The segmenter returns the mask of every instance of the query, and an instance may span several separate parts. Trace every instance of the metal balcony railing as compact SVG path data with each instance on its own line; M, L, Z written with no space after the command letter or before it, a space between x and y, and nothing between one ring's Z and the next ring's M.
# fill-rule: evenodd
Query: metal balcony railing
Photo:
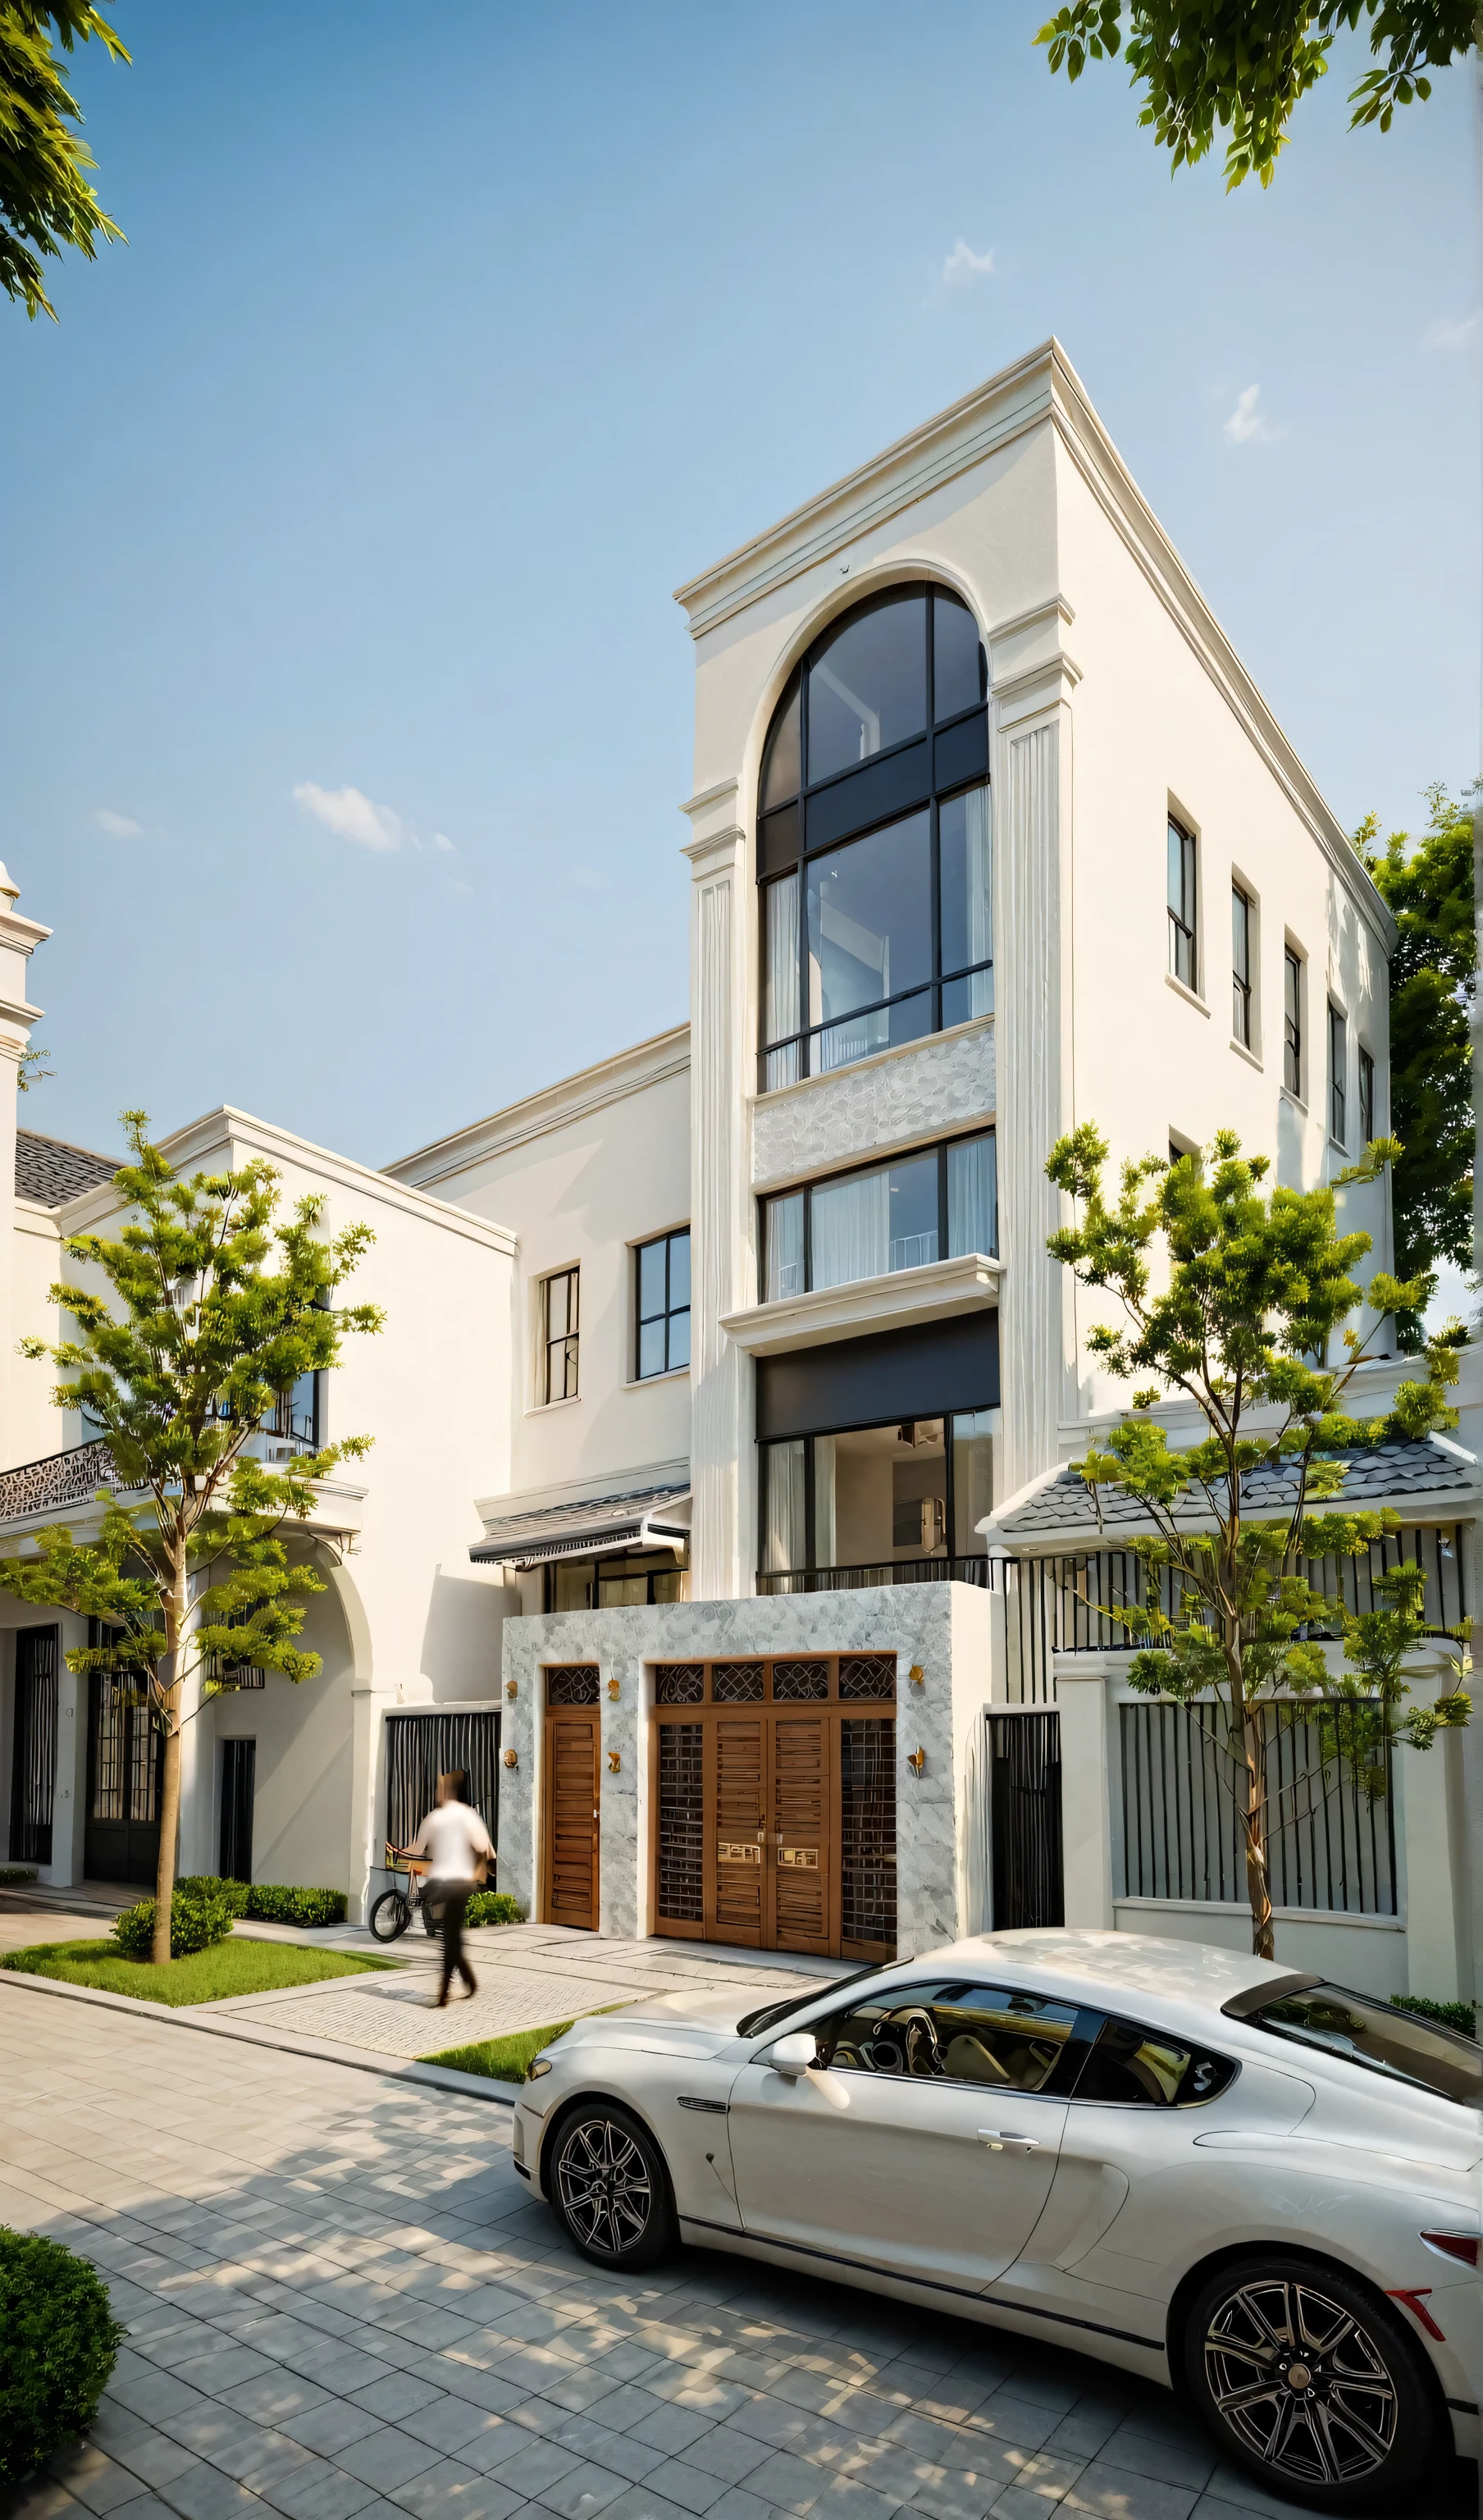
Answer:
M935 1555L851 1566L758 1572L756 1589L761 1596L803 1595L899 1585L957 1581L992 1589L991 1563L985 1556L954 1557Z

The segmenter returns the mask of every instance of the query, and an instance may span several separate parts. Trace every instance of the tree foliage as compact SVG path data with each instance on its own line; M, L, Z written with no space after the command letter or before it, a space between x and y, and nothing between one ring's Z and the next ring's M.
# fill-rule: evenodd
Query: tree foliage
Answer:
M1474 1148L1472 1036L1476 972L1472 810L1436 783L1426 790L1429 820L1418 839L1400 832L1381 843L1376 816L1369 816L1354 835L1354 844L1398 922L1399 941L1390 971L1390 1122L1404 1145L1393 1171L1393 1198L1397 1272L1405 1278L1430 1278L1440 1258L1464 1268L1471 1262ZM1416 1351L1423 1343L1418 1310L1398 1318L1402 1346Z
M1047 1246L1088 1287L1112 1295L1121 1319L1093 1328L1086 1344L1117 1379L1133 1382L1132 1411L1076 1465L1095 1496L1107 1487L1137 1502L1148 1530L1125 1543L1144 1567L1144 1599L1114 1614L1138 1645L1128 1670L1135 1689L1181 1704L1214 1698L1242 1837L1255 1952L1273 1956L1268 1846L1274 1828L1302 1814L1293 1796L1314 1798L1336 1758L1354 1759L1369 1790L1382 1787L1394 1744L1427 1748L1438 1729L1467 1721L1465 1628L1452 1633L1443 1648L1452 1685L1421 1708L1406 1709L1422 1624L1418 1569L1375 1581L1382 1606L1358 1618L1313 1584L1309 1568L1366 1552L1397 1520L1392 1511L1344 1508L1344 1453L1391 1435L1417 1438L1458 1421L1446 1394L1460 1372L1455 1349L1440 1340L1428 1351L1425 1379L1402 1382L1388 1413L1361 1420L1344 1404L1366 1349L1350 1323L1363 1299L1383 1311L1415 1305L1419 1290L1377 1273L1364 1291L1352 1273L1371 1247L1367 1234L1336 1234L1334 1190L1266 1189L1267 1157L1243 1154L1234 1133L1218 1133L1209 1153L1125 1162L1115 1195L1105 1191L1106 1143L1090 1123L1056 1143L1045 1169L1080 1212ZM1297 1722L1317 1724L1323 1765L1281 1797L1268 1780L1273 1734ZM1173 1396L1192 1404L1205 1431L1178 1450L1150 1410ZM1400 1149L1378 1139L1339 1182L1374 1181ZM1348 1672L1332 1673L1315 1627L1343 1633ZM1250 1508L1254 1480L1281 1509L1261 1516ZM1326 1363L1337 1332L1345 1361Z
M98 37L111 57L127 63L130 57L117 34L89 0L0 0L0 286L11 298L23 301L31 320L41 311L57 319L43 285L42 258L71 246L93 260L99 237L122 241L122 232L103 210L84 176L97 165L73 127L82 115L64 79L53 39L70 54L76 42Z
M1146 96L1139 119L1172 155L1174 169L1206 157L1218 128L1230 132L1225 158L1228 191L1254 171L1264 187L1271 182L1295 105L1325 73L1337 33L1367 25L1376 65L1351 92L1351 127L1374 124L1387 132L1397 106L1430 97L1429 71L1465 55L1474 40L1474 0L1066 0L1035 38L1048 48L1051 68L1077 80L1089 61L1114 57L1124 45L1132 81Z
M271 1471L247 1450L252 1435L302 1376L335 1367L345 1335L379 1330L379 1308L333 1302L373 1237L359 1223L324 1239L321 1203L310 1196L280 1220L276 1173L265 1163L181 1180L149 1138L145 1113L122 1115L133 1156L113 1178L134 1218L116 1238L78 1235L65 1248L107 1288L67 1282L50 1290L77 1333L54 1346L29 1338L21 1353L58 1368L57 1405L79 1411L106 1441L113 1474L95 1539L76 1541L66 1525L43 1526L29 1549L0 1557L0 1591L102 1621L107 1641L67 1652L73 1672L103 1671L146 1708L164 1740L154 1959L167 1960L179 1809L181 1731L199 1702L230 1687L233 1666L258 1666L299 1683L318 1674L320 1658L297 1648L307 1596L325 1589L311 1566L291 1561L283 1527L313 1510L315 1483L369 1448L370 1437L350 1435Z

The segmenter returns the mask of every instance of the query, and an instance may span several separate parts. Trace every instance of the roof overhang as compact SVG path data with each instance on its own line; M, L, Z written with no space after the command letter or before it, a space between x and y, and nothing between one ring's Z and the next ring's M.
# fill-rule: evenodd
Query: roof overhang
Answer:
M590 1500L487 1522L485 1540L471 1547L470 1557L475 1563L501 1563L526 1568L583 1558L602 1552L669 1548L677 1552L689 1541L692 1504L690 1490L662 1489Z

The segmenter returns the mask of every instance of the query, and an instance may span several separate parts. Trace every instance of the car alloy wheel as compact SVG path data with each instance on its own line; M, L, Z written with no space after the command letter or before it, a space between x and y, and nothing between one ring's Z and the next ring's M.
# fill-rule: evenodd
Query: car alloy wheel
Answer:
M650 2264L669 2244L673 2227L664 2164L647 2134L627 2112L616 2108L593 2106L579 2111L558 2132L552 2184L554 2200L570 2236L582 2254L607 2266Z
M1398 2487L1423 2474L1433 2450L1427 2399L1411 2341L1343 2271L1294 2257L1227 2268L1193 2305L1186 2342L1189 2376L1211 2428L1247 2467L1281 2490L1321 2507L1364 2508L1383 2494L1387 2509Z

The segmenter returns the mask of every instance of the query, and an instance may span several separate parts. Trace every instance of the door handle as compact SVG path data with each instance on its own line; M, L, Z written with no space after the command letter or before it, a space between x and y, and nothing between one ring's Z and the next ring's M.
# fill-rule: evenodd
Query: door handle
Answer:
M979 2141L992 2150L1028 2154L1039 2148L1038 2139L1008 2132L980 2128L977 2132Z

